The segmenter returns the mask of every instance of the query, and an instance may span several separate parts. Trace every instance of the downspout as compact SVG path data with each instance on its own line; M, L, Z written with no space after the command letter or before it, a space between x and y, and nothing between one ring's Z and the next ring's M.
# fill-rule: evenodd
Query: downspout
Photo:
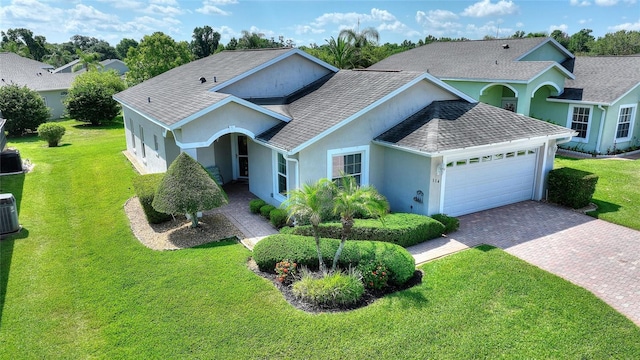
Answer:
M603 133L604 123L606 115L606 110L602 105L598 105L598 108L602 111L600 124L598 136L596 144L596 149L595 147L596 154L600 154L600 147L602 139Z

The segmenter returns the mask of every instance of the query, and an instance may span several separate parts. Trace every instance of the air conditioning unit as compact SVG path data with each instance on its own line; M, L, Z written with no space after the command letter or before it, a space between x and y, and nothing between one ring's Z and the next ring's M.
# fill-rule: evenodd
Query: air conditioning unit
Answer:
M16 202L15 197L9 193L0 194L0 237L4 237L20 231L21 228L18 221L18 216Z

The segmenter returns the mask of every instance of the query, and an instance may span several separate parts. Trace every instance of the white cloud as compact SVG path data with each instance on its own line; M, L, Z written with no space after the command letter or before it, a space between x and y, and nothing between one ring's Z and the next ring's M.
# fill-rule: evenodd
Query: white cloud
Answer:
M526 25L525 24L521 22L517 22L516 25L517 28L522 28Z
M228 16L232 14L231 12L223 10L220 6L232 4L236 4L238 2L234 0L204 0L202 7L196 9L196 13L197 12L207 15L215 15L213 14L219 15Z
M608 26L608 30L615 32L623 30L628 31L640 31L640 19L634 23L625 23L609 27Z
M595 0L595 4L601 6L612 6L617 4L618 2L618 0Z
M553 25L549 26L548 33L550 34L555 30L559 30L565 33L567 33L568 29L568 25L564 24L559 24L561 25Z
M472 35L474 37L481 38L485 36L498 37L503 37L512 35L515 31L510 28L501 27L499 22L491 21L483 25L479 26L472 24L467 24L465 29L467 33Z
M176 16L181 15L185 12L181 8L172 6L164 6L156 4L151 4L145 8L143 12L149 14L155 15Z
M25 21L41 23L45 23L58 20L63 17L64 10L52 7L43 2L32 0L15 0L9 5L0 7L0 23L3 23L2 27L12 28L11 24L15 21L18 23Z
M577 22L582 25L585 24L592 22L592 19L581 19Z
M415 15L416 22L424 28L425 32L435 36L442 36L445 34L451 34L463 28L462 24L456 21L459 17L458 15L450 11L444 10L431 10L427 12L419 11Z
M169 5L173 6L177 6L178 4L179 3L175 0L149 0L150 3L153 4Z
M591 5L590 1L586 0L570 0L570 5L575 6L584 7L589 6Z
M135 10L143 8L144 6L143 2L139 1L129 0L97 0L100 2L109 4L109 6L119 9L130 9Z
M371 11L371 19L373 20L386 21L384 22L391 21L396 21L396 17L389 12L388 11L375 8L374 7Z
M495 3L491 3L491 0L483 0L468 7L462 12L461 16L478 17L497 16L514 14L518 11L518 7L512 1L508 0L500 0Z
M299 35L302 34L307 34L311 33L312 34L320 34L325 32L325 29L316 28L308 25L296 25L294 28L294 32Z

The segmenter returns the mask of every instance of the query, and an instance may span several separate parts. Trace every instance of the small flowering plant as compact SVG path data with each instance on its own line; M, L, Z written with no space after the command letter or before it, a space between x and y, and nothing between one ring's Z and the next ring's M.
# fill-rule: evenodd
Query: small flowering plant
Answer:
M360 267L363 282L365 287L369 289L380 290L384 289L388 284L389 272L385 265L381 263L373 262L373 261Z
M286 259L276 264L275 271L277 275L276 280L281 283L286 284L292 283L297 273L297 263Z

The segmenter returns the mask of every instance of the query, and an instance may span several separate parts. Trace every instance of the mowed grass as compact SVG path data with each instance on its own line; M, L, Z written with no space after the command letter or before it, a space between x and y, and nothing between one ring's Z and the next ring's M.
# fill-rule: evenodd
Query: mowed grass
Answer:
M640 329L587 291L521 261L500 250L488 247L473 249L421 266L425 273L422 285L381 299L366 308L342 313L309 314L291 307L271 283L250 271L245 264L252 253L233 240L186 250L159 252L144 248L132 235L122 206L133 194L131 180L136 174L121 153L125 146L121 127L95 129L78 126L76 122L66 121L67 132L60 148L51 148L34 138L10 142L37 166L26 176L0 177L2 192L11 191L20 196L20 222L25 228L20 234L0 242L0 359L88 358L111 359L130 358L201 358L236 359L297 358L319 359L528 358L640 358Z
M592 202L598 206L597 210L587 214L614 223L638 230L640 229L640 160L602 159L577 159L565 157L556 157L554 164L554 168L569 167L593 173L599 176Z

